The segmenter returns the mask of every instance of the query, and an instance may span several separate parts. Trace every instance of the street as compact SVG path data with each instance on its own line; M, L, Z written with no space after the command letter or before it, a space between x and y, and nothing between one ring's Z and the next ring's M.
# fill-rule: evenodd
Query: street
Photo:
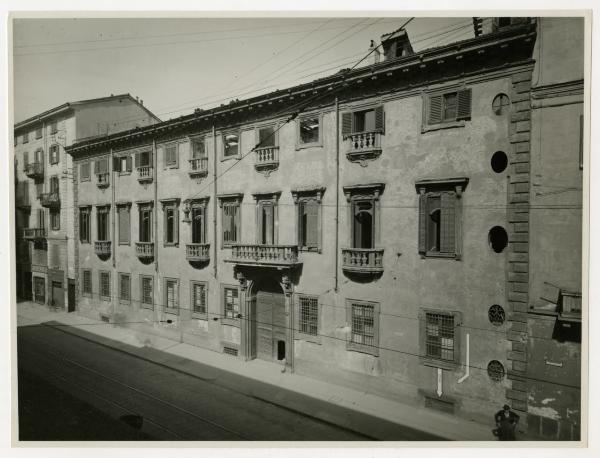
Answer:
M19 327L17 332L19 381L19 421L22 440L151 440L238 441L242 440L265 441L365 441L373 438L320 420L248 394L251 386L260 383L206 366L203 378L187 374L70 333L66 327L42 324ZM60 419L55 410L42 404L56 402L55 394L43 395L55 391L64 397L75 398L85 406L64 410ZM393 432L396 440L436 440L432 435L396 427ZM48 425L47 421L57 425L55 437L46 429L36 437L35 424ZM89 428L81 427L91 421L104 422L106 427L96 428L97 436L89 435ZM283 395L274 388L273 400ZM328 408L323 402L314 409ZM64 418L67 414L78 418ZM364 422L371 421L366 415Z

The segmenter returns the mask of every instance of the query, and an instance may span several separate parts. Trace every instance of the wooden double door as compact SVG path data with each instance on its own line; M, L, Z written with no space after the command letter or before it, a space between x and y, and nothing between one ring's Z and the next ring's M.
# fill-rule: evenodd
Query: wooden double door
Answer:
M261 285L255 295L255 305L256 309L255 320L256 354L257 358L269 361L281 361L285 360L287 336L286 328L285 299L280 287L277 283L273 282L272 284Z

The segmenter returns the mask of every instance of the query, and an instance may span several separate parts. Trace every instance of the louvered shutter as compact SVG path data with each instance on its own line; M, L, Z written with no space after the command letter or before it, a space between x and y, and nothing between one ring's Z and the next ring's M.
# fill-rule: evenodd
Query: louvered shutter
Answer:
M375 130L383 133L384 131L385 124L384 119L384 107L382 106L377 106L375 109Z
M440 251L446 253L455 253L455 203L456 197L454 193L444 192L441 196L441 218Z
M345 138L351 134L353 129L353 113L349 112L346 112L342 113L342 138Z
M148 151L147 153L148 163L146 165L150 167L152 166L153 162L153 153L152 151Z
M429 96L429 107L428 120L428 124L437 124L442 122L443 97L443 96L441 95L435 96Z
M466 119L471 117L471 88L458 91L457 97L458 101L457 114L457 119Z
M129 154L126 158L126 166L127 172L131 172L132 170L132 159L130 155Z
M113 171L116 172L121 172L120 167L120 157L115 156L114 158L113 156Z
M105 158L101 160L101 173L108 173L109 171L109 158Z
M135 153L135 165L136 169L140 167L140 154L142 153Z
M306 227L305 244L307 247L318 248L318 205L315 201L310 201L305 203L304 207L304 211L306 216Z
M119 243L129 244L130 240L130 221L129 212L126 207L119 207Z
M93 171L91 171L95 174L98 173L99 169L98 162L97 160L93 162Z
M419 252L424 254L427 250L427 231L426 227L427 223L427 197L425 193L419 193L419 211L418 244L419 248L418 249Z

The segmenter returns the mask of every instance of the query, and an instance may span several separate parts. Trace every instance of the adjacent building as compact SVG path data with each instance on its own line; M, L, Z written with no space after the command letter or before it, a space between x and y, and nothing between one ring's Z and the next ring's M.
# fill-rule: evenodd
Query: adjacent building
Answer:
M14 128L15 165L15 188L16 260L17 298L32 299L36 302L75 311L75 285L73 199L72 158L65 153L65 148L78 140L110 134L121 130L147 126L160 121L136 99L127 94L67 103L17 123Z

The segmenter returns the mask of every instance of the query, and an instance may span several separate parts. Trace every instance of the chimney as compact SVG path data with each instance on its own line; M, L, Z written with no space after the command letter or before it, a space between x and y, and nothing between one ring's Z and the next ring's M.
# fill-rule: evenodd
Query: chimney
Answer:
M380 52L377 46L373 40L371 40L370 43L369 52L371 53L370 56L370 61L371 65L378 64L380 61Z
M413 54L414 52L407 33L406 30L401 30L396 32L382 35L381 38L382 47L383 47L384 60L388 60L407 56Z
M144 106L143 105L143 101L144 100L140 99L140 105Z

